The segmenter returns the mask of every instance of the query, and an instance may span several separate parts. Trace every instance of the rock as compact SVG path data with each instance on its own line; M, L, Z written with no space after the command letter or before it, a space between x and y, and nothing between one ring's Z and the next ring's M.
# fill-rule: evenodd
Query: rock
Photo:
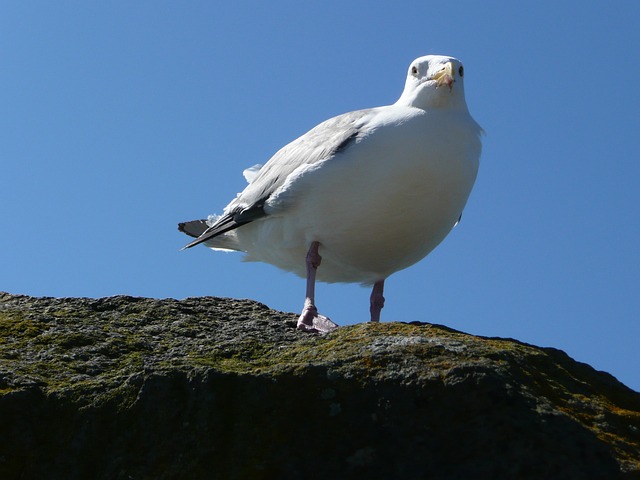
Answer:
M56 299L0 294L0 478L5 479L344 479L640 479L640 396L609 375L573 360L559 350L532 346L514 340L472 336L438 325L419 323L360 324L341 328L323 337L296 331L296 315L277 312L253 301L215 298L150 299L121 296L99 299L70 298Z

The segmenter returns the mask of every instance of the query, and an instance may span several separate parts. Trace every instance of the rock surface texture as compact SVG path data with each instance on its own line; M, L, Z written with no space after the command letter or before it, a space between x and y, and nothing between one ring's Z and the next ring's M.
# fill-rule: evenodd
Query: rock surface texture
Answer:
M363 324L341 328L323 337L296 331L297 315L277 312L253 301L205 298L159 300L121 296L100 299L27 297L0 293L0 479L369 479L640 479L640 396L607 374L575 361L559 350L535 347L513 340L472 336L438 325L415 323Z

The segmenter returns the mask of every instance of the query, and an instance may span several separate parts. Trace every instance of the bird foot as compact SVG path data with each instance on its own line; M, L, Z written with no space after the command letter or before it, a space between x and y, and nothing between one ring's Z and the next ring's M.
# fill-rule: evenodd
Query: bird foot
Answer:
M309 333L327 333L339 327L327 317L319 314L315 306L305 306L303 311L298 320L297 329Z

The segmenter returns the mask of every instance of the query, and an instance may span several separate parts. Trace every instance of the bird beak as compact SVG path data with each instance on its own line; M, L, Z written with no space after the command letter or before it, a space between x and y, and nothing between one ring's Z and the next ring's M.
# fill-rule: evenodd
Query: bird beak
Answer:
M452 62L447 62L439 71L435 73L432 77L436 82L436 86L439 87L445 85L451 89L454 81L454 67Z

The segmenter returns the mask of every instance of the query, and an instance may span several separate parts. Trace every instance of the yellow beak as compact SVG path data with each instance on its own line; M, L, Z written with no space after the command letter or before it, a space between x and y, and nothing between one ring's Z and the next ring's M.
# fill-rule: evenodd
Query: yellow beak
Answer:
M450 89L454 81L454 67L452 62L447 62L438 72L434 74L432 78L436 81L437 86L447 85Z

